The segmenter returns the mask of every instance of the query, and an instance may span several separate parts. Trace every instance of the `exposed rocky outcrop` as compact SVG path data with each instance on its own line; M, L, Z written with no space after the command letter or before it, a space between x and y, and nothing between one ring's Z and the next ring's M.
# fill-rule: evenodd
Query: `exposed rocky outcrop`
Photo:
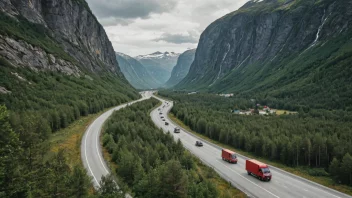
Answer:
M202 33L196 53L194 61L187 76L177 87L180 89L207 89L216 91L220 87L229 89L240 90L244 80L246 80L258 73L258 78L252 80L252 82L263 82L264 79L274 73L272 69L278 66L285 59L293 60L311 49L323 46L326 42L332 39L349 34L352 26L352 1L344 0L339 1L331 0L323 0L319 1L311 0L288 0L284 1L274 0L255 1L251 0L240 9L221 18L214 22ZM247 68L255 64L257 68ZM247 74L250 71L254 73Z
M192 49L186 51L179 56L176 66L174 67L171 73L171 77L170 78L165 85L165 87L172 87L177 84L188 74L191 64L193 63L196 49Z
M9 91L5 88L0 86L0 94L7 94L12 92L10 91Z
M122 73L120 72L113 48L104 30L90 10L86 2L79 0L2 0L0 3L0 10L8 15L15 17L23 17L27 20L33 23L40 24L47 28L51 37L58 44L71 56L77 61L76 65L87 71L96 73L109 72L123 77ZM62 63L66 68L57 69L69 73L75 73L76 70L68 62ZM34 67L51 68L62 65L59 62L56 66L48 65L43 62ZM5 48L2 53L11 54L8 50L14 50ZM61 61L59 58L55 57L56 63ZM27 60L23 59L19 62L24 62ZM24 44L24 42L18 41L18 43ZM67 68L71 68L72 71L68 71ZM28 52L32 49L26 49ZM39 49L37 51L43 51Z
M9 61L13 66L18 67L16 66L23 67L28 67L33 70L37 71L44 70L49 71L60 72L68 75L72 75L79 76L81 72L77 66L68 61L59 58L47 53L42 49L27 43L21 40L17 41L9 37L5 37L0 35L0 55Z

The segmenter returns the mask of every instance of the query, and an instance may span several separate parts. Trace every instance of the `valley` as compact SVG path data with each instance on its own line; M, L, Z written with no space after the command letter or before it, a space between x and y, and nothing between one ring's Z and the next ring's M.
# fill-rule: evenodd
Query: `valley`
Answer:
M99 198L122 197L197 197L202 198L225 197L324 197L346 198L352 195L352 0L226 0L189 2L185 0L118 1L74 0L2 0L0 4L0 197L82 197Z

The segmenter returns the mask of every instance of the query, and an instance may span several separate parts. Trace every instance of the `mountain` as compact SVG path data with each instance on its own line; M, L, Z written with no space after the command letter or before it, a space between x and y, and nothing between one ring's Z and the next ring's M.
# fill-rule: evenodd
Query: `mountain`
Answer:
M70 123L79 118L80 116L98 112L104 109L139 97L138 92L130 85L121 72L111 43L104 30L90 10L87 3L82 0L1 0L0 6L0 105L4 104L13 114L29 111L33 114L40 114L44 126L47 122L52 131L64 128Z
M135 57L136 59L144 65L152 76L157 80L160 85L163 85L170 78L172 69L176 65L177 61L178 58L180 54L172 52L165 52L163 53L158 51L154 53L146 55L142 55Z
M191 49L193 50L188 50L180 55L177 61L177 62L176 66L172 70L170 79L166 82L165 86L168 87L172 87L177 84L188 74L191 64L193 63L196 50L197 49Z
M88 190L93 187L91 181L78 156L71 153L79 151L79 147L71 148L66 143L73 140L75 145L80 143L83 130L90 119L111 107L140 98L139 94L128 82L120 71L113 48L104 30L90 10L85 0L0 0L0 7L0 148L0 173L1 177L0 188L0 197L50 197L56 194L62 197L86 197L93 194Z
M122 72L131 85L137 89L146 89L157 88L159 85L156 81L149 73L147 70L140 62L133 58L125 54L121 53L116 53L116 57Z
M315 101L320 104L325 104L333 107L344 108L346 103L351 104L351 77L352 72L350 65L352 61L352 1L346 0L337 1L333 0L265 0L263 1L250 1L241 8L215 21L202 33L193 63L187 76L176 87L177 89L190 90L204 90L214 92L233 92L240 95L268 97L287 99L291 101L298 101L302 104L306 101Z

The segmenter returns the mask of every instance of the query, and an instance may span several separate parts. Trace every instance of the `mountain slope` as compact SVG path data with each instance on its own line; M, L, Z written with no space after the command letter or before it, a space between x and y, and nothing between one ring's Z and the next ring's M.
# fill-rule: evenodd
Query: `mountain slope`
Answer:
M117 64L113 48L104 30L90 10L86 2L79 0L54 0L50 1L40 0L17 0L15 1L5 0L0 2L1 20L1 28L0 32L3 36L0 40L2 46L1 55L6 57L9 61L23 67L29 67L33 69L59 71L71 74L73 73L77 74L81 71L87 71L95 73L110 72L122 77ZM25 53L25 57L17 55ZM65 72L72 69L73 71Z
M177 61L177 62L176 66L172 70L170 79L166 82L165 86L167 87L171 87L177 84L188 74L189 70L190 67L193 62L196 50L197 49L191 49L193 50L188 50L180 55Z
M62 197L83 197L96 196L91 190L91 179L83 168L75 149L65 152L80 142L81 134L72 131L82 128L94 115L86 116L90 114L97 114L113 106L139 98L139 94L125 79L118 66L113 48L104 30L92 13L84 0L0 0L0 130L1 136L0 145L1 149L0 170L0 197L51 197L55 195Z
M137 89L146 89L157 88L159 85L156 81L149 73L147 70L140 62L133 58L125 54L121 53L116 53L116 57L122 72L131 85Z
M340 1L328 0L315 1L311 0L288 0L284 1L270 0L263 1L250 1L240 9L217 20L206 29L201 36L194 61L186 78L177 85L177 89L200 90L206 90L214 92L234 92L242 95L280 98L289 101L296 101L302 104L306 101L312 101L338 108L344 108L345 104L351 102L345 90L350 90L351 80L348 76L352 73L348 64L351 60L352 52L351 44L352 18L352 2L345 0ZM331 99L331 95L340 100Z
M5 104L9 110L15 114L29 111L33 114L40 114L44 123L49 123L52 132L66 126L83 115L99 112L104 109L139 97L136 91L123 76L118 65L113 48L104 30L90 10L85 1L75 0L52 1L38 0L19 0L13 1L5 0L0 2L0 77L0 104Z
M170 78L172 69L176 65L177 61L178 58L180 54L172 52L171 53L167 52L162 53L160 52L156 52L148 55L142 55L135 57L136 59L144 65L152 76L157 80L160 85L163 85Z

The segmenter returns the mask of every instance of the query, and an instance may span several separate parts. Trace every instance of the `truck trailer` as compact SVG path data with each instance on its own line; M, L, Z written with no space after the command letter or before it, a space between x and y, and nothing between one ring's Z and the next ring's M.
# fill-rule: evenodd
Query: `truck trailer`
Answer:
M246 168L248 175L252 175L258 178L263 181L270 181L272 177L272 175L269 169L268 165L265 164L256 160L252 159L250 160L246 160Z
M227 149L222 149L222 158L225 162L226 161L230 163L234 163L237 164L237 157L235 152Z

